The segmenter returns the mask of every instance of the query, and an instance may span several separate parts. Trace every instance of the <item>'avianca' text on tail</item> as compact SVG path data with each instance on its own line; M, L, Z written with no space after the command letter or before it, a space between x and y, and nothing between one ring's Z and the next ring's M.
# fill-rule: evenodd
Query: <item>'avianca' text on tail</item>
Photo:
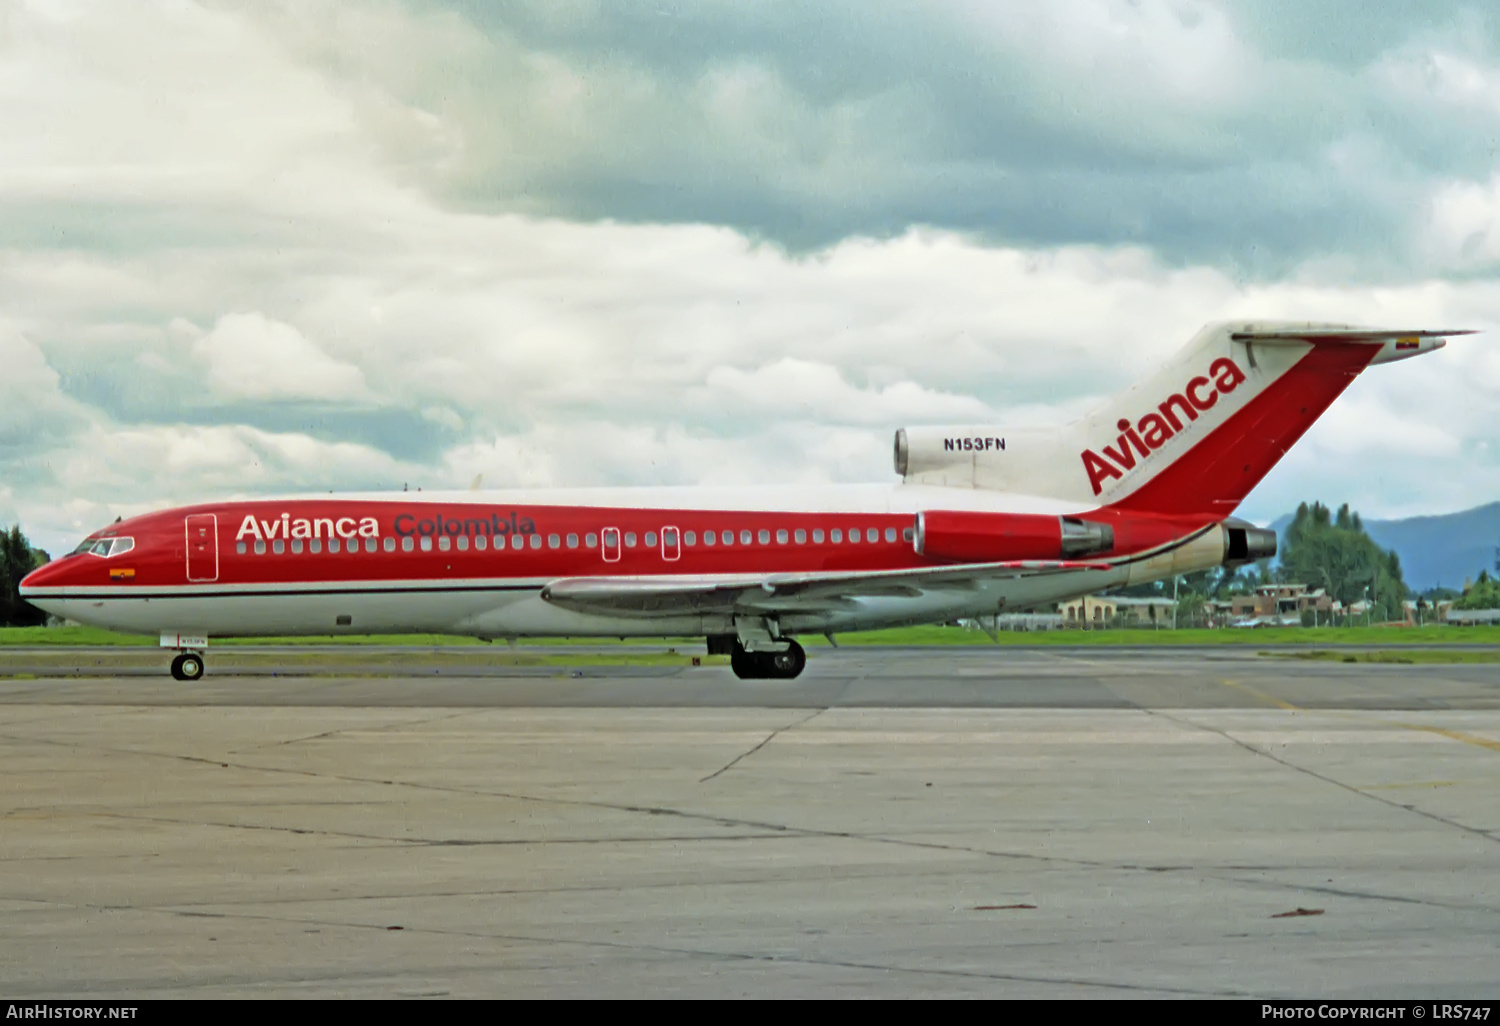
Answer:
M993 425L905 428L895 435L896 484L784 488L616 488L490 492L349 494L212 502L134 517L92 534L72 553L27 576L20 594L46 611L87 624L159 635L163 646L179 650L171 669L178 678L198 678L210 636L440 632L490 637L703 635L741 677L796 677L806 661L796 637L984 616L1275 554L1275 535L1229 517L1245 496L1363 369L1439 349L1455 331L1374 330L1335 325L1275 322L1210 325L1159 372L1062 430L1011 430Z

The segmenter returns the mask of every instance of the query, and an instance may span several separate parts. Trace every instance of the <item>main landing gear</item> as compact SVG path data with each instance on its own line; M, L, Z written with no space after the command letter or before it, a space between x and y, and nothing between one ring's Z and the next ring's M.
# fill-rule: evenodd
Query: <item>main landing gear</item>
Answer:
M174 658L171 664L171 674L176 680L191 681L198 680L204 674L204 663L200 654L193 652L182 652Z
M795 640L788 640L788 647L782 651L751 652L747 650L736 638L730 653L731 666L736 676L742 679L789 679L797 677L802 671L806 662L805 652Z

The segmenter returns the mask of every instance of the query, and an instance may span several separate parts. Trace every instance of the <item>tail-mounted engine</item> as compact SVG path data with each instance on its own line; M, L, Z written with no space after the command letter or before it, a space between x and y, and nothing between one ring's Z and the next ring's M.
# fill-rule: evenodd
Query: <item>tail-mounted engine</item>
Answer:
M1222 522L1225 539L1224 566L1235 566L1273 557L1277 554L1277 537L1275 531L1257 527L1237 518L1230 518Z
M1071 559L1107 552L1115 546L1114 530L1110 525L1075 518L1040 515L953 511L925 511L917 515L914 545L918 554L936 560L970 563Z

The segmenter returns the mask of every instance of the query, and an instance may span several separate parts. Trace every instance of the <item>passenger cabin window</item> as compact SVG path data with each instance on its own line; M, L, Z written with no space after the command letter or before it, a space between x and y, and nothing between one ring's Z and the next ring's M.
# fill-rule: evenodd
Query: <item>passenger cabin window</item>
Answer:
M739 540L742 545L748 545L752 544L753 538L752 532L749 530L741 530Z
M561 539L559 535L554 533L547 536L547 544L550 549L557 549L561 547Z
M717 536L715 531L705 531L703 538L704 544L707 546L714 546L717 542Z
M258 555L266 553L266 543L262 540L256 540L254 544L255 553Z
M272 544L272 549L275 554L283 554L285 550L285 545L283 539L275 539Z
M401 547L404 552L410 552L414 550L415 546L415 542L413 538L408 536L402 538L401 543Z
M339 553L341 549L341 544L339 538L330 538L328 542L328 551L331 553Z
M465 535L461 535L456 538L455 541L456 546L459 551L467 551L469 548L469 538Z
M366 538L364 548L367 553L372 553L376 552L377 546L377 541L373 538ZM351 543L352 546L355 543Z
M696 532L692 531L688 531L684 533L683 538L684 544L690 547L696 546L697 540Z
M518 550L523 548L525 544L525 537L520 534L515 534L511 536L511 548Z
M788 531L785 529L777 529L776 536L777 543L783 545L788 543L789 537Z
M309 543L309 549L312 554L319 554L322 550L322 540L314 538Z
M812 539L815 544L822 544L824 541L824 533L822 529L814 529L812 533Z
M529 547L534 550L539 550L542 546L542 538L540 534L531 534L529 537Z
M848 539L850 543L858 543L860 540L860 529L856 528L850 530L848 534Z
M569 533L566 537L566 546L570 549L576 549L579 545L579 536L575 533Z
M734 541L734 531L723 531L721 534L721 540L724 545L732 545ZM746 540L748 544L748 532L746 532Z
M440 551L450 551L452 542L448 536L444 535L439 537L438 542L438 547Z
M483 551L487 549L488 545L487 537L483 534L474 536L473 543L476 550Z
M794 539L796 544L805 544L807 540L807 535L805 529L796 529L794 533Z
M627 531L624 536L625 544L626 547L631 548L635 547L637 543L637 537L635 533Z
M645 546L649 548L654 548L657 541L657 537L655 531L649 531L645 533L644 542Z
M885 541L888 543L894 543L896 540L896 531L894 527L885 528Z
M291 550L293 554L301 554L303 550L303 543L301 539L294 539L291 543Z
M586 534L584 539L586 547L593 549L598 543L598 539L596 533L590 532Z
M832 543L840 543L843 541L843 537L841 529L834 528L830 532L830 538Z
M420 540L420 549L425 552L431 551L433 545L431 536L423 536Z
M394 552L396 547L395 539L391 537L385 537L382 542L382 547L385 552Z
M243 541L236 542L236 550L238 554L246 554L247 550L247 544Z

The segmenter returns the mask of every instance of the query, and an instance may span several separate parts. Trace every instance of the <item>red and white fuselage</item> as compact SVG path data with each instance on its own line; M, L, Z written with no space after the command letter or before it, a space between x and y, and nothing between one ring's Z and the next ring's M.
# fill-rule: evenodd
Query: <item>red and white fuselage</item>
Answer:
M621 488L310 496L207 503L139 516L112 525L23 581L22 596L53 614L105 628L183 636L436 632L491 637L689 635L728 638L748 652L784 650L792 636L985 616L1267 554L1266 534L1225 518L1363 368L1438 348L1447 332L1372 331L1335 326L1263 324L1211 325L1161 372L1073 425L1045 432L979 427L905 429L896 436L899 484L778 488Z
M91 537L91 548L111 539L130 538L129 549L108 557L83 551L28 580L28 598L59 616L120 630L208 635L434 632L489 636L734 634L733 614L663 609L659 615L581 610L543 599L540 591L552 582L582 579L747 584L787 575L837 578L950 568L954 562L916 552L916 515L936 508L1051 519L1080 512L1067 503L971 490L955 495L945 488L897 485L774 489L634 488L323 496L204 504L136 517ZM1127 582L1128 562L1079 564L1070 574L1038 575L1023 589L1009 576L1005 595L990 587L943 589L922 599L908 594L853 596L835 607L779 614L781 632L823 633L988 614ZM1198 518L1169 522L1138 541L1137 550L1169 542L1206 525ZM1217 565L1223 557L1221 541L1204 552L1205 565Z

